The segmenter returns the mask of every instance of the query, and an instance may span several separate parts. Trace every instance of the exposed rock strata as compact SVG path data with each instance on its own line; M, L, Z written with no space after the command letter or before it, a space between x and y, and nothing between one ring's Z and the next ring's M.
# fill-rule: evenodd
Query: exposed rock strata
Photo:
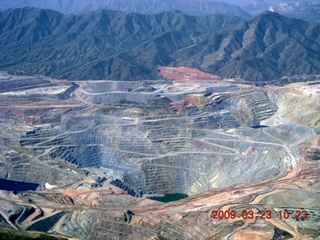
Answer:
M19 193L0 191L0 226L24 230L38 230L65 236L73 236L82 239L131 239L138 238L161 239L240 239L249 236L253 239L294 237L298 239L317 239L319 231L319 193L320 189L318 108L319 86L318 82L292 84L281 87L257 87L250 84L242 84L231 79L206 82L202 80L140 82L76 82L72 84L49 79L50 86L34 85L20 92L13 91L9 85L6 92L0 93L0 125L2 134L0 140L0 178L41 184L39 191ZM239 216L245 210L252 210L257 216L252 219L211 219L212 210L235 210ZM166 193L187 193L189 197L181 201L164 204L147 199L144 196L161 195ZM279 219L278 212L287 209L293 212L303 208L311 214L306 220ZM272 211L271 219L260 219L262 209ZM111 101L99 97L110 93L116 96ZM289 105L293 103L304 108L303 112ZM132 93L137 94L137 99L126 99ZM67 97L58 97L62 93Z

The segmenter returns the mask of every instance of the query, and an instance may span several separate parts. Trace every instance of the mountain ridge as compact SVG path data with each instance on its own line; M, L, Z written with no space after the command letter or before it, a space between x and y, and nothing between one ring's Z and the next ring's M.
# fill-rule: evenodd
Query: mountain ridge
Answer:
M277 13L269 11L266 11L261 14L241 22L230 30L222 30L210 34L204 42L198 44L203 47L193 46L198 50L188 49L191 52L198 52L197 56L187 52L183 53L181 51L175 55L194 55L193 62L196 62L200 69L204 71L226 77L237 77L245 79L257 80L266 79L278 79L285 75L308 74L319 72L319 41L319 37L310 36L316 32L309 28L319 28L320 24L310 24L302 20L287 18ZM182 65L193 67L195 66L188 64L188 61L182 61ZM211 53L206 52L208 48L213 49ZM315 64L306 64L311 61ZM181 63L181 58L176 61ZM207 59L202 58L207 55ZM302 57L303 61L298 59Z
M27 6L32 7L37 7L55 10L65 14L80 14L99 9L134 12L145 14L153 14L168 11L173 11L178 10L190 15L217 14L223 14L234 15L242 17L248 17L251 15L239 7L239 6L222 2L214 1L182 0L171 1L169 0L119 0L115 1L111 0L79 0L75 1L71 0L66 0L62 1L58 0L48 0L44 1L34 0L21 0L11 1L1 0L2 6L2 10L5 10L9 8L19 8Z
M152 79L157 78L157 67L162 66L183 66L197 68L203 71L225 77L238 77L252 81L260 81L276 79L286 75L305 74L316 74L320 72L319 51L320 47L319 36L316 32L320 25L316 23L311 24L302 20L290 19L273 12L265 12L248 20L233 16L219 15L192 16L177 12L166 12L155 14L142 14L105 10L98 10L82 15L66 15L50 10L43 10L32 8L7 10L0 13L0 46L3 50L0 56L0 69L17 74L41 74L57 78L76 79L114 79L119 80Z

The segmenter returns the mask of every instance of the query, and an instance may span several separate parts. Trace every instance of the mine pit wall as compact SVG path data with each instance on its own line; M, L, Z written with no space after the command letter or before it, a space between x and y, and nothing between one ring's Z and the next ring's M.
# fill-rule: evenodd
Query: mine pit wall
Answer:
M64 132L72 131L70 132L83 131L92 128L94 128L95 133L99 135L101 131L101 129L100 125L115 125L128 124L128 122L121 119L110 116L75 116L65 115L67 116L62 116L61 121L61 125L60 125L62 134Z
M39 207L39 213L35 215L33 214L35 213L34 208L28 205L18 205L12 202L8 202L0 201L0 211L5 212L9 219L10 223L0 214L0 226L4 227L20 229L20 230L37 231L44 232L66 236L67 235L80 238L81 239L87 239L88 236L92 228L92 226L96 221L97 215L98 217L97 211L91 210L85 210L87 211L79 210L67 210L51 209L51 211L47 211L43 212Z
M83 90L89 93L99 93L103 92L107 89L111 91L126 91L129 89L133 89L143 85L141 81L110 81L104 80L106 81L87 81L83 87Z
M92 226L96 221L97 215L97 213L93 211L85 211L79 210L77 211L69 212L65 214L62 218L62 223L64 224L60 224L54 228L53 233L58 234L62 234L77 237L81 239L89 239L91 238L87 238L89 233L90 233Z
M41 166L35 166L34 160L30 159L23 162L19 160L13 163L9 163L5 160L4 166L0 166L0 178L4 179L8 179L14 181L25 182L27 183L38 184L42 186L47 182L54 185L62 186L81 180L81 176L73 174L70 172L62 171L58 168L51 168L52 164L50 166L46 163ZM54 163L54 165L58 165L60 163ZM50 169L50 174L48 174L48 169Z
M147 141L141 137L142 135L138 130L142 127L132 126L128 126L117 128L111 127L103 130L108 137L108 141L104 141L105 144L112 144L105 149L100 147L93 148L93 152L87 150L93 147L83 145L80 150L81 143L79 141L80 146L69 147L55 147L55 151L61 148L65 148L59 154L50 156L54 159L61 158L67 161L70 161L76 164L91 167L99 166L111 170L114 177L121 179L126 187L125 190L134 195L139 196L143 194L150 194L183 193L191 195L217 187L224 187L232 185L234 182L241 183L250 183L253 179L249 179L245 176L257 176L255 180L260 181L267 179L269 174L275 178L286 173L291 163L291 159L286 159L282 149L277 146L274 148L266 147L262 150L273 152L265 155L253 148L253 152L247 156L243 156L236 152L239 150L244 153L248 151L253 143L238 143L235 138L228 139L234 143L234 151L229 151L217 148L209 148L211 145L203 144L203 149L196 150L198 143L192 140L192 136L196 137L194 131L184 132L169 128L170 129L163 128L155 131L153 136L149 131L148 139L161 136L168 139L177 139L177 136L188 138L188 144L185 139L182 141L175 141L171 143L167 140L161 143ZM140 166L133 163L133 152L144 154L145 152L154 153L154 148L165 153L169 151L175 153L161 158L154 157ZM211 137L220 139L224 135L212 134L203 130L198 132L198 137L203 136ZM254 137L262 130L251 129L243 132L247 132ZM62 138L56 142L51 142L49 146L53 144L63 144L67 139ZM206 149L212 151L217 151L217 153L199 154ZM213 143L223 144L223 142L216 140L212 140ZM83 139L77 134L71 134L78 139ZM125 135L129 132L136 132L136 135ZM126 154L116 149L130 151ZM158 144L162 144L167 147L158 148ZM188 152L185 154L180 153L181 149ZM193 147L197 152L192 154ZM241 174L244 170L248 174ZM190 149L184 149L189 145ZM236 173L234 169L239 169ZM224 175L220 174L225 171Z
M105 104L110 103L118 103L122 101L127 101L131 102L144 103L153 99L160 95L166 97L172 101L179 101L191 94L205 94L209 92L224 92L236 87L236 85L228 84L223 86L209 87L203 90L202 92L198 91L189 91L185 93L173 92L156 92L156 88L154 92L131 92L130 89L133 88L137 88L143 85L141 82L121 82L117 83L113 82L89 82L84 85L83 90L78 92L81 99L88 102Z
M63 159L68 162L84 167L99 167L101 164L101 154L99 148L96 146L68 146L66 147L60 147L56 148L49 153L50 157L54 159L58 157Z
M161 167L153 166L143 166L140 172L136 173L124 174L124 182L130 186L134 186L139 195L146 195L150 196L155 195L162 195L170 193L177 193L194 194L190 190L190 185L192 189L196 183L196 188L191 190L198 193L208 190L207 184L202 177L195 173L191 171L180 169L172 168L171 166Z
M246 129L239 130L239 134L249 134L252 138L252 142L243 142L239 141L235 138L225 139L227 141L221 141L216 139L224 139L216 134L211 135L203 130L203 136L213 137L212 143L223 144L229 144L226 146L234 148L234 151L223 149L219 149L218 147L208 148L210 145L203 144L204 150L199 150L193 154L191 149L185 154L174 151L174 153L165 157L151 159L142 164L138 169L133 170L129 168L125 171L123 166L129 167L130 157L125 155L119 155L118 160L122 162L118 164L111 163L109 167L115 169L114 165L123 167L118 172L126 172L122 178L126 186L130 187L135 193L153 195L151 194L183 193L191 195L214 188L231 186L235 183L243 183L248 184L252 183L252 176L255 176L254 181L260 182L281 177L289 172L291 166L295 166L296 161L299 157L297 151L291 151L295 154L293 160L281 146L269 144L265 145L261 143L253 143L256 141L270 141L268 136L263 133L263 131L269 134L274 135L277 131L271 127L267 129ZM313 132L307 128L288 126L278 126L284 131L298 134L290 134L300 139L304 137L306 142ZM217 153L200 154L199 152L206 150L217 151ZM292 144L298 141L295 139L289 140L288 144ZM198 142L189 140L189 144L192 143L196 146ZM187 145L184 141L181 145ZM179 147L177 143L174 146ZM305 137L302 133L306 133Z
M36 222L27 228L26 230L31 230L35 231L48 232L61 218L67 212L61 212L52 216Z
M244 157L240 155L230 156L218 156L214 154L194 154L178 155L158 159L142 164L139 172L132 173L126 173L123 178L125 184L141 194L153 195L171 193L184 193L188 195L193 195L211 189L231 186L235 183L240 184L249 184L253 181L258 182L275 179L288 173L291 165L291 159L280 149L268 149L273 152L270 156L262 153L262 151L255 151L251 155ZM240 146L245 152L251 145L247 145ZM251 176L255 176L254 180Z
M79 89L79 85L73 82L72 82L70 87L68 88L63 92L58 94L58 98L61 100L66 100L66 99L70 98L70 96L78 87Z
M0 226L10 228L12 228L12 225L6 221L6 220L0 213Z
M249 183L253 180L246 176L256 176L256 181L262 181L267 179L269 174L275 178L285 174L290 167L291 159L287 159L282 148L278 146L259 146L255 143L238 141L236 137L215 133L204 130L191 131L168 127L149 127L132 125L115 127L111 125L101 128L100 135L93 134L92 129L70 134L42 144L43 148L55 146L50 153L52 160L60 158L75 164L88 167L100 167L109 169L113 176L122 180L125 186L125 190L137 196L148 194L184 193L190 195L205 191L212 188L229 186L235 183ZM264 141L261 129L247 129L243 131L239 130L239 134L249 134L254 142L257 137ZM139 165L134 162L140 160L139 154L147 154L149 160ZM194 141L198 137L208 137L213 139L204 140L209 143ZM104 146L96 145L91 147L86 144L96 144L103 143ZM60 146L70 143L78 143L72 146ZM231 150L221 148L225 143ZM166 139L161 141L151 141L155 138ZM289 125L282 131L290 131ZM158 154L167 154L163 157L157 157ZM210 142L219 144L210 146ZM253 148L251 152L247 149Z
M19 91L24 90L41 87L48 87L53 86L50 81L37 77L30 77L32 78L16 79L16 78L8 80L0 80L0 93L4 92L13 91Z
M127 172L135 172L139 171L139 167L136 165L132 163L130 163L130 159L126 157L122 156L122 157L116 154L111 152L103 151L102 156L102 162L101 167L109 170L108 172L116 179L123 179L124 174ZM130 186L130 184L126 184L126 186ZM124 189L121 187L120 187L120 188Z
M118 179L115 179L109 183L119 188L123 189L127 193L132 196L137 197L142 197L143 195L143 193L138 191L133 184L130 184L131 181L130 180L128 177L124 176L124 181L122 181Z
M155 93L150 93L128 92L119 92L97 93L89 94L82 92L84 91L80 91L80 95L79 93L80 98L87 102L103 104L114 103L119 103L123 101L133 102L140 103L144 103L149 101L159 96L159 93L153 92ZM184 99L190 93L182 94L172 94L166 93L168 94L160 94L170 99L172 101L178 101Z
M268 86L268 96L272 103L278 106L279 109L276 114L276 118L280 118L283 123L288 123L299 124L315 128L320 128L320 102L319 93L313 92L312 91L308 92L307 89L319 89L319 81L315 87L313 83L305 84L303 86L299 86L299 84L291 85L280 87L276 87Z
M24 146L35 145L40 149L51 149L48 157L51 161L62 160L85 167L92 168L99 167L107 169L115 179L120 179L118 186L135 196L172 193L184 193L190 196L213 188L230 186L235 183L249 183L253 181L246 176L256 176L255 181L263 181L269 178L276 178L287 173L292 160L283 155L284 150L279 146L259 146L253 143L237 141L237 137L227 137L223 134L211 133L212 129L226 129L255 124L273 115L277 110L275 104L271 103L264 91L239 94L221 102L222 108L226 106L230 109L218 112L211 112L204 116L184 116L176 120L158 121L146 121L138 124L111 116L100 117L68 116L63 117L59 130L46 131L45 129L28 132L21 140L20 144ZM255 137L263 130L246 130L253 142L260 139ZM212 143L218 143L214 146L194 139L202 137L213 138ZM240 99L246 107L240 115L236 113ZM234 150L227 150L218 146L227 144L219 141L224 138L228 138L227 148L231 146ZM188 128L198 128L198 131L192 131ZM253 120L247 122L239 118Z

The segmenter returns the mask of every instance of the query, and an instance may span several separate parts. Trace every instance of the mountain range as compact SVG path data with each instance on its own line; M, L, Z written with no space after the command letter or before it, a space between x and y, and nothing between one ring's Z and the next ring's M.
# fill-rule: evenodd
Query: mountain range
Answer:
M320 20L320 0L177 0L173 1L169 0L86 0L27 0L0 0L0 10L5 10L11 8L33 7L58 11L64 14L81 14L100 9L133 12L145 14L153 14L168 11L180 11L186 14L191 15L220 14L233 15L243 17L250 17L250 14L254 16L268 10L274 11L283 15L311 22L315 22Z
M277 5L273 7L271 7L272 10L280 13L284 15L289 17L293 17L305 20L312 22L320 21L320 1L316 0L318 1L310 1L312 2L304 1L284 1L280 4Z
M243 9L253 15L255 15L262 12L262 11L269 10L279 13L286 16L300 19L311 22L315 22L320 20L320 0L308 0L310 1L302 0L287 0L277 1L273 2L269 0L251 0L250 2L240 5Z
M237 5L216 1L208 0L204 1L194 0L177 0L173 1L169 0L99 0L48 0L45 1L41 0L18 0L12 1L4 0L0 0L0 9L5 10L9 8L35 7L45 9L55 10L65 14L81 14L100 9L114 10L147 14L153 14L168 11L173 11L177 10L190 15L219 14L234 15L243 17L247 17L251 16Z
M43 10L29 7L20 9L12 9L0 12L0 69L17 74L41 74L57 78L74 79L110 79L121 80L152 79L157 78L157 67L162 66L184 66L197 68L203 71L225 77L236 77L251 81L260 81L276 79L286 75L290 76L298 74L316 74L320 72L320 30L320 23L310 23L295 19L291 19L272 12L266 12L251 18L242 18L234 16L220 15L191 16L180 12L166 12L155 14L143 14L104 10L98 10L84 14L76 15L65 15L52 10Z

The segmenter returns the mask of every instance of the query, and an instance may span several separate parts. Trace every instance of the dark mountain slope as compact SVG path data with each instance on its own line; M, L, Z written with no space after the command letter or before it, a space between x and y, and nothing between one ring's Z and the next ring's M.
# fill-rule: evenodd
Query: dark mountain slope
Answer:
M182 0L123 0L56 0L4 0L0 0L0 10L5 10L9 8L22 8L28 6L55 10L67 14L81 14L100 9L104 9L122 11L133 12L147 14L153 14L168 11L173 11L177 10L190 15L219 14L224 14L245 17L249 17L250 15L238 6L221 2L215 1Z
M0 12L0 33L4 35L2 35L2 40L10 38L10 41L4 43L4 45L8 44L10 47L10 44L25 44L24 40L32 41L30 43L35 43L41 40L52 33L53 30L59 25L63 15L57 12L52 11L48 11L40 9L27 8L25 9L18 9L14 11ZM26 36L26 38L23 37Z
M22 74L42 74L58 78L79 79L140 79L157 78L157 66L185 66L194 67L215 74L226 77L240 77L247 80L260 81L275 79L285 75L306 74L320 73L320 61L319 24L310 24L301 20L289 19L276 13L266 12L253 18L243 20L237 17L221 15L189 16L179 12L168 12L147 15L114 11L100 10L81 15L62 15L56 11L25 8L24 9L8 10L0 13L0 69Z
M192 67L199 66L202 70L227 77L238 77L250 80L275 79L285 75L320 73L320 44L318 31L320 24L309 24L303 21L294 19L289 19L276 13L266 12L260 15L244 21L231 29L212 33L199 43L191 47L178 51L171 56L179 65L192 66Z
M2 53L0 67L4 69L20 70L24 73L32 74L39 73L60 78L99 79L103 78L114 79L127 79L148 78L156 75L156 65L166 65L174 61L168 55L181 48L194 44L196 37L204 33L214 31L224 26L235 24L241 19L235 17L219 15L207 16L190 16L179 13L172 13L168 12L150 15L101 10L81 15L67 15L63 16L58 12L28 8L8 10L0 14L1 47ZM56 15L52 24L47 23L49 31L42 32L47 38L37 38L33 42L35 26L42 26L51 15ZM36 17L41 13L43 18ZM21 32L23 36L16 36ZM43 28L39 27L41 34ZM26 24L30 27L25 28Z

